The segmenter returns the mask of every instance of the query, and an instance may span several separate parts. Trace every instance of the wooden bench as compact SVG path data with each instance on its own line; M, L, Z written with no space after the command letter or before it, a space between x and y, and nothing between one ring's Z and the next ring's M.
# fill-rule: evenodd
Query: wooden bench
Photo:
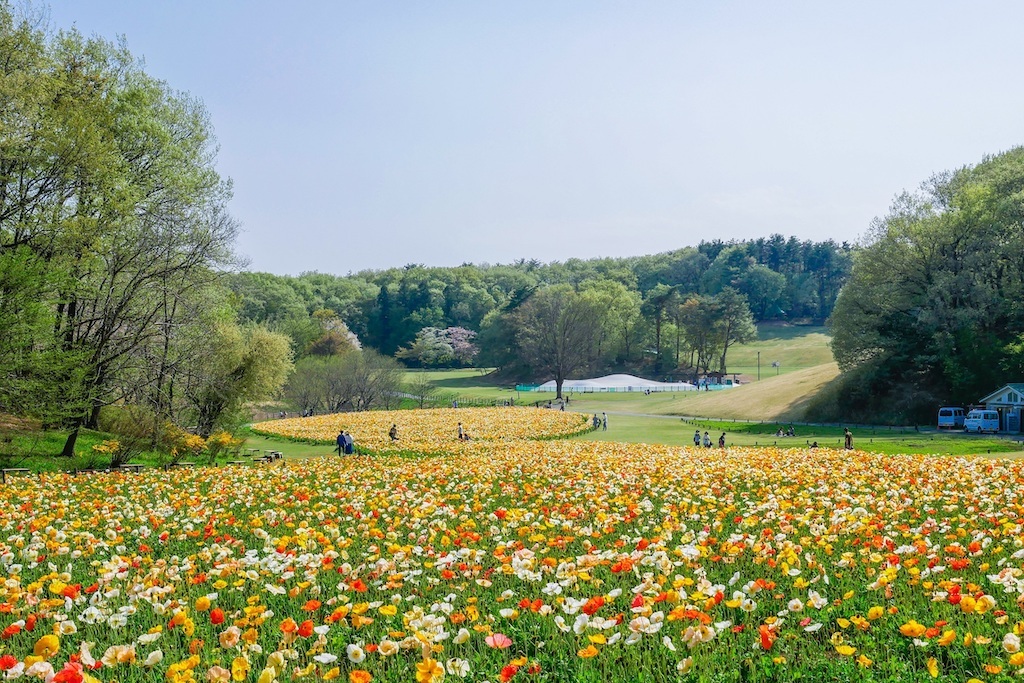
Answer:
M243 464L248 464L252 461L240 460L236 460L234 461L228 461L227 465L228 464L230 465Z
M130 470L137 473L141 471L145 466L141 464L122 464L118 469Z
M5 468L0 470L0 481L6 484L6 478L8 474L24 474L31 473L31 470L27 468Z
M245 457L253 457L261 451L256 448L245 448Z
M195 466L195 463L190 461L180 461L182 462L172 463L170 467L191 467Z

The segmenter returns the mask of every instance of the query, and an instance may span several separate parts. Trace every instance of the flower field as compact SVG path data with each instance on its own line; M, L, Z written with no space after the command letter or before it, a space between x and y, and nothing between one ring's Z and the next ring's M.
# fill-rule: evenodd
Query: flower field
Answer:
M0 669L8 679L63 681L524 681L807 680L996 681L1024 671L1021 602L1024 598L1024 465L1017 461L775 449L696 449L570 441L470 443L456 456L410 459L384 456L310 459L270 468L228 467L134 474L52 475L21 479L0 488Z
M354 436L357 445L376 453L393 451L448 452L463 445L458 441L458 426L460 422L472 441L547 439L570 436L587 431L590 427L588 416L580 413L520 407L499 407L495 408L471 408L352 412L268 421L252 425L256 433L314 442L333 443L339 431L344 429ZM391 440L388 433L393 424L397 426L399 438L396 443Z

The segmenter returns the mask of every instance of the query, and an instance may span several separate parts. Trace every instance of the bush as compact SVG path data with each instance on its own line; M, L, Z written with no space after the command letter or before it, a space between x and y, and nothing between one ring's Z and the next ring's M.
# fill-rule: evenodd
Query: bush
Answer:
M110 458L109 467L114 468L122 466L150 448L153 442L153 413L147 409L139 406L129 405L125 406L110 406L101 411L100 428L118 438L93 445L93 452Z

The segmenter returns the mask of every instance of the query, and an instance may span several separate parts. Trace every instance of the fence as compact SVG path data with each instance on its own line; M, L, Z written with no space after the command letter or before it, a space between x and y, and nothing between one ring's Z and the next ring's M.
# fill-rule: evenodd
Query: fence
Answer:
M711 390L715 391L732 387L728 385L712 384L700 387L688 384L668 385L654 387L636 386L614 387L574 387L563 386L563 394L619 393L638 393L642 392L657 393L667 393ZM539 392L556 392L555 386L531 385L516 385L516 391L526 392L530 391Z

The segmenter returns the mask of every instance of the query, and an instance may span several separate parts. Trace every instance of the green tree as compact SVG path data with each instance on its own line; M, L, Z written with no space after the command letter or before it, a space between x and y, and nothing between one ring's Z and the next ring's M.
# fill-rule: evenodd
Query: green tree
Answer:
M605 312L594 298L581 295L567 285L556 285L539 290L513 313L517 329L516 351L522 365L530 369L535 376L553 377L556 384L556 397L561 398L564 381L572 374L586 369L595 359L597 343L604 323Z
M656 357L654 367L655 373L660 373L663 368L662 328L667 315L678 303L680 296L677 289L669 285L659 284L649 291L643 306L647 316L653 319L655 331L655 347Z
M714 309L715 321L714 327L718 346L720 350L719 365L719 371L726 374L727 368L726 362L728 349L735 343L748 343L757 339L757 329L753 321L753 317L745 297L734 289L727 286L718 296L714 297L712 304Z
M217 349L217 353L191 384L187 394L195 410L198 433L205 438L225 420L233 420L246 404L270 398L283 386L293 366L289 341L285 336L256 325L239 326L233 323L221 323L209 331L210 344Z
M931 178L918 193L900 195L887 216L874 223L867 245L855 255L852 276L839 295L832 317L833 353L844 374L845 405L856 411L875 413L883 409L902 419L923 419L940 401L971 402L1006 381L1003 374L1014 362L1014 347L1024 329L1024 311L1019 304L1024 288L1024 184L1024 148L1016 148L977 164ZM870 395L857 391L855 384L873 386Z
M778 306L784 297L787 280L785 276L761 264L753 264L738 277L735 289L745 296L750 307L756 318L760 320L779 318L783 313Z

